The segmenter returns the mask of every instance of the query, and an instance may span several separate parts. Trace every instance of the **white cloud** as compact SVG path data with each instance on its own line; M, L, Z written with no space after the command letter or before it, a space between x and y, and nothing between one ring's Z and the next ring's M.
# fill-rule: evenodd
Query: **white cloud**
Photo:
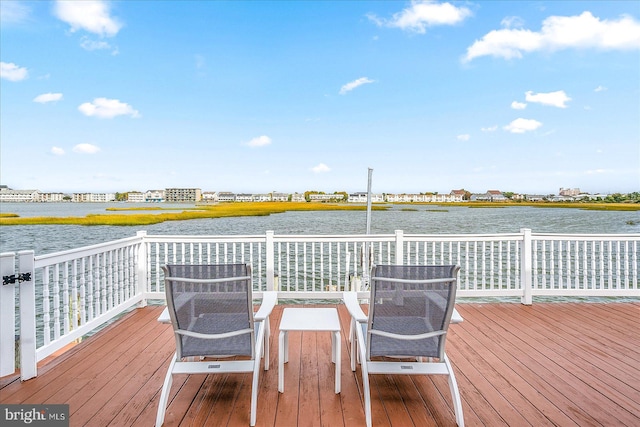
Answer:
M605 87L600 85L594 89L594 92L598 92L605 91L608 89Z
M245 144L249 146L250 147L261 147L269 145L272 143L272 139L268 136L262 135L263 136L256 137L252 139Z
M493 132L497 130L499 126L495 125L494 126L486 127L481 128L481 131L486 132Z
M28 76L28 71L25 67L20 67L13 63L0 62L0 77L12 81L20 81L26 79Z
M59 155L60 156L65 154L65 153L64 149L55 146L51 148L51 153L55 155Z
M66 0L58 0L54 7L54 13L56 17L70 25L72 33L78 30L84 30L102 36L115 36L123 25L110 15L110 6L107 1L92 0L74 1Z
M61 93L47 93L39 95L33 99L33 102L43 103L53 102L61 100L63 98L63 94Z
M463 60L467 62L482 56L492 56L506 59L521 58L523 54L536 51L554 51L571 48L584 49L591 48L605 50L628 50L640 48L640 23L629 16L623 16L616 20L602 20L586 11L578 16L552 16L545 19L539 32L523 29L516 29L506 28L490 31L481 40L477 40L469 47Z
M572 99L567 96L565 92L561 90L562 91L558 91L547 93L539 93L535 94L531 91L528 91L525 93L526 97L525 99L529 102L558 107L559 108L567 108L566 103Z
M122 115L128 115L134 118L140 117L139 112L131 107L131 106L116 99L96 98L91 102L83 103L78 107L79 111L88 116L94 116L100 118L113 118Z
M118 48L113 46L109 43L103 40L99 41L92 40L87 37L82 37L80 45L82 48L88 51L101 50L110 50L114 55L118 54Z
M457 136L457 139L461 141L468 141L470 139L470 135L468 134L461 134Z
M100 148L94 145L87 143L82 143L73 147L73 151L77 153L90 154L94 154L100 151Z
M521 110L525 109L528 106L526 105L528 104L515 101L514 100L511 104L511 107L512 109Z
M512 133L523 133L535 130L542 126L542 123L533 119L529 119L519 118L514 120L508 125L503 127L503 129Z
M358 79L357 79L342 86L339 92L339 94L343 95L352 90L364 84L374 83L376 81L366 78L368 77L362 77Z
M519 28L524 26L524 22L521 17L514 16L510 16L502 19L501 24L504 28Z
M29 17L31 10L29 7L22 2L14 1L8 1L0 1L0 22L4 24L17 23L23 22Z
M457 7L449 3L438 3L430 0L424 1L417 1L413 0L410 7L409 7L393 15L392 19L382 19L373 14L368 14L367 17L379 26L383 26L402 29L422 34L426 32L426 28L438 25L453 25L461 22L466 18L473 14L467 7Z
M322 163L321 163L310 169L315 173L323 173L328 172L331 170L326 164Z

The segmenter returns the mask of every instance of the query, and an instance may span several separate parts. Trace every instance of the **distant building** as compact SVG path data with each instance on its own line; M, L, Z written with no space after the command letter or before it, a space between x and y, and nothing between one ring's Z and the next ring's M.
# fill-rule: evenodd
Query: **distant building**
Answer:
M565 196L574 197L580 195L581 193L579 188L575 188L571 189L567 188L560 188L558 194L561 196Z
M145 194L141 192L128 192L127 195L127 201L133 203L143 203L147 200L145 198Z
M305 202L306 200L303 193L296 193L298 192L291 194L291 201L294 202Z
M166 188L165 191L165 202L182 203L189 202L193 203L201 201L201 190L198 188Z
M230 192L219 192L218 195L218 201L221 202L233 202L236 200L236 196L234 193Z
M496 190L490 190L483 194L473 194L471 197L471 201L488 201L492 202L501 201L506 201L507 199L500 191Z
M164 202L165 200L165 191L163 190L147 190L145 193L145 201L148 202Z
M74 193L72 196L72 201L75 202L85 203L86 202L99 203L103 203L115 201L116 197L115 198L115 193Z
M344 194L310 194L309 197L310 201L315 202L327 202L340 201L344 199Z
M238 193L240 194L236 194L235 199L236 202L251 202L255 199L254 198L253 194L243 193Z
M271 194L271 201L285 202L289 200L289 194L285 193L274 192L272 193Z
M34 202L39 201L39 194L38 190L15 190L5 187L0 188L0 202Z
M450 201L455 202L460 202L464 201L465 194L466 194L465 190L461 189L462 190L452 190L450 193Z
M66 196L62 193L39 193L38 196L38 201L41 202L63 202L65 197Z
M202 192L202 199L200 199L204 202L209 202L209 203L218 201L218 194L217 192L205 191L207 192Z

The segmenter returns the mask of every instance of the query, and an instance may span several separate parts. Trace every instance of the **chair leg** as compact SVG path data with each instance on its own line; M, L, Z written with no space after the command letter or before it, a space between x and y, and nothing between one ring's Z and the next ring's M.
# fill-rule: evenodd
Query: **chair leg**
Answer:
M448 358L445 353L444 357L444 361L447 367L449 373L448 380L453 402L454 410L458 427L464 427L464 420L461 401L459 390L453 369Z
M350 343L350 354L351 370L355 372L356 368L356 362L358 357L357 352L357 341L356 332L355 328L358 327L353 319L352 319L350 323L349 339Z
M257 413L258 392L259 368L260 359L258 357L256 360L256 366L253 373L251 395L251 403L250 422L250 426L254 427L256 423Z
M367 427L372 427L371 399L371 395L369 378L368 371L366 367L366 362L361 364L362 369L363 391L364 402L365 418Z
M159 427L163 425L167 405L168 401L169 393L172 383L172 375L173 369L177 360L177 355L174 354L173 360L171 362L166 374L158 405L158 408L155 427Z

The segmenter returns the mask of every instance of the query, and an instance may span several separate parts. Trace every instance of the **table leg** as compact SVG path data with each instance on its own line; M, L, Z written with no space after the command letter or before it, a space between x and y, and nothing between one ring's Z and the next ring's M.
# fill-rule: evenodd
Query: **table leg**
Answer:
M279 336L279 341L278 364L278 391L283 394L284 390L284 364L286 356L285 351L285 343L287 336L287 331L280 331Z
M341 392L341 346L340 333L341 332L337 331L332 333L333 340L332 341L336 344L333 350L335 362L335 393L338 394Z

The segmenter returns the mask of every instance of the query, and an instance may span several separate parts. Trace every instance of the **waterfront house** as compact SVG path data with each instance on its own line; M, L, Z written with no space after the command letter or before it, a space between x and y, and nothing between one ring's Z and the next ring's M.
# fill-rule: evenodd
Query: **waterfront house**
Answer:
M145 193L145 201L148 202L164 202L165 198L165 191L163 190L147 190Z

